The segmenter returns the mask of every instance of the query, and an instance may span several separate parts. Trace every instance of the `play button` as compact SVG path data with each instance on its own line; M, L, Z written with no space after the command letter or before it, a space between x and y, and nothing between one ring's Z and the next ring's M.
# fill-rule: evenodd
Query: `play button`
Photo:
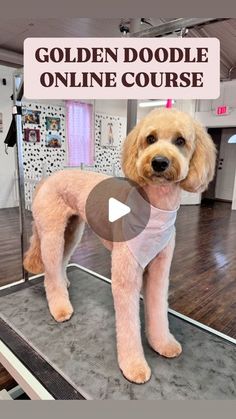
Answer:
M145 193L139 185L125 178L116 178L104 176L104 180L98 181L90 193L86 201L86 205L85 209L87 222L94 232L103 239L114 242L120 242L129 240L139 235L145 228L149 220L151 208ZM95 181L98 174L91 175Z
M130 213L131 209L126 205L114 198L109 198L109 205L108 218L110 222L113 222Z

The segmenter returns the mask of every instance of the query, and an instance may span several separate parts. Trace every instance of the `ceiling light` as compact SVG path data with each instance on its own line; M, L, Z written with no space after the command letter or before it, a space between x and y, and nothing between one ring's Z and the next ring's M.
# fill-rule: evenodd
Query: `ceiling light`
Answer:
M166 106L167 100L151 100L149 101L141 102L139 103L139 107L155 107ZM176 103L174 102L176 101L172 100L172 104Z

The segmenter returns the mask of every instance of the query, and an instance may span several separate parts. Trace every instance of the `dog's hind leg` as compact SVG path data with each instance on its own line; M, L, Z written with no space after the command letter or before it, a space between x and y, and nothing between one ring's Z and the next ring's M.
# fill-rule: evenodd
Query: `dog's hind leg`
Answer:
M74 215L69 218L65 231L64 236L65 242L63 258L63 266L64 278L67 286L68 288L70 284L66 271L67 266L74 251L81 239L84 231L85 222L77 215Z
M24 268L29 272L36 274L44 272L44 268L41 256L40 241L40 240L36 226L34 222L32 225L32 235L30 239L30 246L24 256Z

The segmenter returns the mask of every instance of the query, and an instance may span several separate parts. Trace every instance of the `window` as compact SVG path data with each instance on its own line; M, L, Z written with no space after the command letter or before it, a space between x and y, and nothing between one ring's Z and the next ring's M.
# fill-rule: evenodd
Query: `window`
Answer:
M94 160L93 121L93 108L91 104L78 102L79 101L66 101L66 122L67 128L66 133L68 145L68 166L78 166L82 163L89 165L93 164Z

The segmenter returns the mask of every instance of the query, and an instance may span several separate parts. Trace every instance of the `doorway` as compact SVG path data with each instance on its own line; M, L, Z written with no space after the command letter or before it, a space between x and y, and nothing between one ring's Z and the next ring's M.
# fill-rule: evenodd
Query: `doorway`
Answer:
M228 141L232 136L236 134L236 127L234 128L213 128L207 129L212 138L216 146L218 153L217 159L215 176L213 180L210 184L208 190L203 194L202 199L208 199L217 200L227 202L233 202L234 187L236 175L236 143L229 143Z

